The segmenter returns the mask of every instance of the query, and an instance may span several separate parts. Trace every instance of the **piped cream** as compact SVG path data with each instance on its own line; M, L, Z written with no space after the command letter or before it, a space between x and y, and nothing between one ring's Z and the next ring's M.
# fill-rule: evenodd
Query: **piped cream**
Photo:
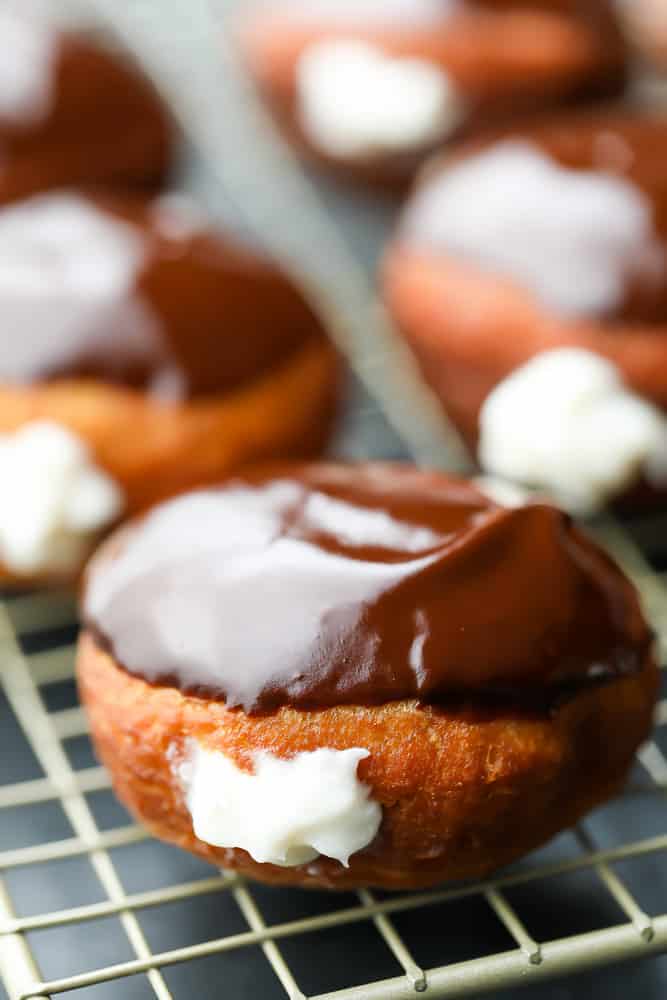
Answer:
M121 513L123 505L122 491L109 475L98 467L85 443L69 429L51 421L35 421L21 427L12 434L0 434L0 560L9 570L20 575L69 572L79 568L97 534Z
M382 818L381 806L371 798L369 787L358 779L358 763L369 756L368 750L358 747L341 750L322 748L284 759L267 752L256 752L252 758L252 772L241 769L225 755L190 739L184 755L171 751L172 766L183 787L195 834L201 840L216 847L244 849L257 862L289 867L303 865L322 855L334 859L347 866L351 855L367 846L377 834Z
M658 486L667 484L667 419L657 408L627 389L615 365L592 352L567 347L539 354L500 382L486 399L480 414L479 460L485 470L512 481L547 490L565 507L577 513L594 513L643 475Z
M427 60L414 57L392 57L375 45L357 40L332 40L318 42L306 47L299 59L296 72L299 117L304 130L315 146L332 156L354 159L385 153L407 152L421 148L448 135L459 125L464 114L464 102L454 81L442 68Z

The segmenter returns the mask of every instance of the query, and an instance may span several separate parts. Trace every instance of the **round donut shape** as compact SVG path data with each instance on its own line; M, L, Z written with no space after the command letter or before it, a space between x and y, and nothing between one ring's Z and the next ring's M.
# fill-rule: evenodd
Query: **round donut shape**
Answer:
M565 316L544 304L512 278L441 248L421 242L415 232L409 237L399 229L382 263L385 298L393 315L414 350L424 374L471 445L476 443L480 408L493 387L516 368L540 352L561 347L577 347L600 354L615 363L627 384L638 394L667 410L667 271L659 271L658 281L630 280L625 287L622 302L608 315ZM659 150L667 150L667 123L661 118L611 110L601 113L590 112L558 117L508 132L496 132L429 163L421 182L427 186L450 168L506 142L528 143L564 167L585 171L598 171L627 180L648 200L656 243L664 245L667 234L667 183ZM522 240L521 223L517 222L510 239Z
M173 129L166 109L153 87L139 70L122 57L79 35L57 32L53 29L50 99L44 113L33 119L17 120L0 115L0 141L4 153L0 179L0 204L16 200L38 191L67 185L106 184L120 187L153 189L161 185L170 166L173 143Z
M327 440L336 408L339 361L316 316L287 278L267 259L209 230L198 218L173 207L169 199L65 194L113 223L128 224L143 240L143 256L127 295L151 315L151 330L157 329L159 348L155 357L124 356L120 345L125 314L120 313L116 328L101 316L100 325L107 324L95 352L72 359L32 380L0 379L0 434L10 433L34 421L53 421L72 431L88 446L95 461L123 490L126 515L194 486L217 481L242 464L259 459L317 454ZM178 376L181 390L176 398L151 390L153 368L165 355ZM51 335L47 324L38 330L34 350L39 357L39 337L47 347ZM4 352L11 358L13 329L6 329ZM25 203L55 199L61 195L39 195ZM93 321L88 330L91 340L98 331ZM30 297L23 303L30 315Z
M468 483L406 466L365 463L247 470L224 488L176 500L110 536L92 560L84 582L77 673L94 743L121 800L152 833L208 860L267 882L302 886L412 888L452 879L479 877L537 847L618 790L650 725L660 679L636 592L617 567L560 512L543 504L517 510L500 508ZM356 776L382 810L381 823L345 865L327 852L291 868L259 862L247 854L247 830L219 848L195 836L179 765L194 744L252 773L255 754L263 751L282 761L319 749L367 751ZM487 674L496 649L504 648L512 670L522 664L504 698ZM549 566L549 581L532 585L537 602L527 611L527 577ZM215 793L226 779L216 777L206 793L214 814L223 808ZM443 609L450 608L447 638L437 637ZM585 673L565 679L573 663L586 664ZM300 810L293 785L285 801ZM205 521L218 544L213 547L201 526ZM604 682L598 674L602 663L610 668ZM256 798L241 814L263 806ZM213 572L197 572L207 560Z
M155 836L186 849L214 863L269 883L345 889L368 885L403 890L435 884L443 880L481 877L535 848L620 790L637 748L649 732L659 678L655 664L649 659L640 674L579 693L549 717L533 717L510 711L484 711L471 705L438 709L403 700L375 707L345 706L309 711L286 707L264 716L249 716L218 701L189 696L172 686L154 686L127 672L86 632L80 642L77 664L80 693L88 713L97 752L112 776L114 788L122 802ZM359 776L383 808L383 822L376 841L350 858L349 868L324 857L296 869L257 863L244 850L216 848L196 838L180 786L168 760L170 745L196 737L209 749L221 751L243 768L254 750L266 750L282 758L323 747L342 749L363 745L371 755L359 764Z
M247 14L239 29L247 63L283 130L302 152L319 163L356 181L389 190L402 192L427 154L449 137L461 138L541 108L618 94L625 84L625 48L612 4L607 0L585 5L573 0L456 0L451 4L444 0L439 14L436 3L418 3L412 8L399 0L382 9L377 3L366 19L357 5L349 4L349 12L332 3L307 6L274 3ZM422 60L443 71L456 89L463 111L448 133L412 149L374 152L355 157L339 155L323 149L302 126L297 78L299 62L305 51L320 43L352 40L367 43L394 60Z

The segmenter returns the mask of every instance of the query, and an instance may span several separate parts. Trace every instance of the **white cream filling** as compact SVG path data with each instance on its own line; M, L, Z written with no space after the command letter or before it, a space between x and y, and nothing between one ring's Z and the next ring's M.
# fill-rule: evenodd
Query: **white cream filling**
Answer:
M118 516L123 508L123 498L119 486L95 464L85 443L65 427L49 421L36 421L23 426L13 433L0 435L0 561L12 571L21 574L45 572L67 572L77 569L98 532Z
M529 143L508 140L435 174L416 194L403 217L402 234L411 243L435 247L487 270L514 279L544 304L566 316L601 315L621 305L628 279L639 274L663 281L667 270L667 255L655 232L652 207L647 197L630 181L600 172L565 169Z
M137 363L161 361L151 390L157 395L178 396L182 390L182 377L169 357L161 335L159 320L136 292L136 283L148 251L141 230L100 210L88 199L66 191L37 195L0 211L0 380L28 382L42 378L53 370L99 355L135 358Z
M282 759L268 752L257 752L252 756L253 774L243 771L223 753L207 749L195 741L189 741L184 759L172 765L183 787L195 834L201 840L216 847L244 849L257 862L290 867L304 864L323 854L347 866L351 855L368 845L377 834L382 816L381 806L370 798L370 789L357 778L358 763L370 755L366 749L352 748L340 751L326 748L300 753L289 759Z
M24 14L16 2L4 4L0 9L0 38L2 42L2 56L0 60L0 118L13 123L30 125L41 120L51 111L54 95L54 64L58 43L58 37L54 29L43 20Z
M657 408L625 388L616 366L596 354L578 349L566 348L542 353L519 368L495 387L487 398L480 413L479 463L492 474L547 491L574 513L592 513L629 486L643 473L653 485L667 485L667 419Z
M445 136L457 127L463 115L463 101L455 85L446 72L434 64L418 58L395 58L387 55L378 47L365 42L353 40L333 40L314 43L306 48L299 59L296 73L298 113L302 127L314 145L330 155L353 159L379 153L397 153L414 150Z

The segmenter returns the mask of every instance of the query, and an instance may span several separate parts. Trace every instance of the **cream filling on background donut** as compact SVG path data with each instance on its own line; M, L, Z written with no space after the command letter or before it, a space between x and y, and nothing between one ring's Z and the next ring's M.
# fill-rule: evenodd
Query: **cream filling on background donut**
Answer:
M616 366L596 354L580 349L566 348L542 353L513 372L490 392L480 412L479 463L492 474L548 491L562 505L576 513L593 513L632 484L642 473L654 486L667 486L667 419L656 407L625 388Z
M44 572L69 572L78 568L98 532L112 522L122 511L123 497L119 486L96 465L86 444L75 434L59 424L48 421L36 421L20 427L16 432L0 435L0 561L12 572L27 575Z
M506 141L436 174L418 190L405 214L402 225L402 237L417 246L432 247L489 271L516 280L542 303L562 315L575 317L604 314L622 305L629 278L640 275L663 281L667 273L667 254L654 229L653 212L648 198L630 181L601 172L565 169L528 142Z
M359 762L369 756L369 752L361 748L338 750L323 748L282 759L268 752L257 752L252 756L253 772L243 771L222 752L210 750L193 740L187 744L185 757L177 762L176 752L171 752L175 774L183 787L195 834L202 841L217 847L244 849L257 862L289 867L305 864L322 854L347 866L350 856L368 845L376 835L382 819L381 806L370 798L370 789L356 777Z
M394 58L375 45L355 40L334 40L314 43L305 49L299 59L296 71L298 114L303 129L312 143L326 153L337 157L354 159L381 153L398 153L417 149L447 135L458 126L464 113L464 104L456 86L446 72L431 62L413 57Z
M0 38L2 42L2 57L0 61L0 118L13 123L29 125L41 121L51 110L54 97L54 64L58 46L58 37L54 29L39 18L34 18L21 11L17 3L5 3L0 10Z
M27 384L96 354L136 359L137 364L158 362L150 391L163 398L180 398L184 389L183 380L164 343L158 318L136 293L136 283L148 251L141 230L100 210L89 200L73 193L60 192L35 196L0 211L0 380Z

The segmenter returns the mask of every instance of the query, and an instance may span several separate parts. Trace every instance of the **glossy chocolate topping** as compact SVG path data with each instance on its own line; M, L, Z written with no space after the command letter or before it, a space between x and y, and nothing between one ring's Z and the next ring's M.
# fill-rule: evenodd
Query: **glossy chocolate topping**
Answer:
M539 505L510 510L496 505L466 483L396 465L274 467L237 480L217 490L191 494L162 506L112 540L95 560L89 573L84 605L85 622L128 671L257 712L285 704L305 707L376 703L411 698L435 704L455 696L517 694L551 698L555 692L641 669L651 640L632 587L616 567L555 508Z
M310 337L322 332L316 317L287 279L268 261L225 242L204 224L191 206L170 196L150 199L127 196L82 196L58 192L43 194L0 211L0 382L25 384L67 378L89 377L139 388L169 401L220 393L244 383L286 360Z

